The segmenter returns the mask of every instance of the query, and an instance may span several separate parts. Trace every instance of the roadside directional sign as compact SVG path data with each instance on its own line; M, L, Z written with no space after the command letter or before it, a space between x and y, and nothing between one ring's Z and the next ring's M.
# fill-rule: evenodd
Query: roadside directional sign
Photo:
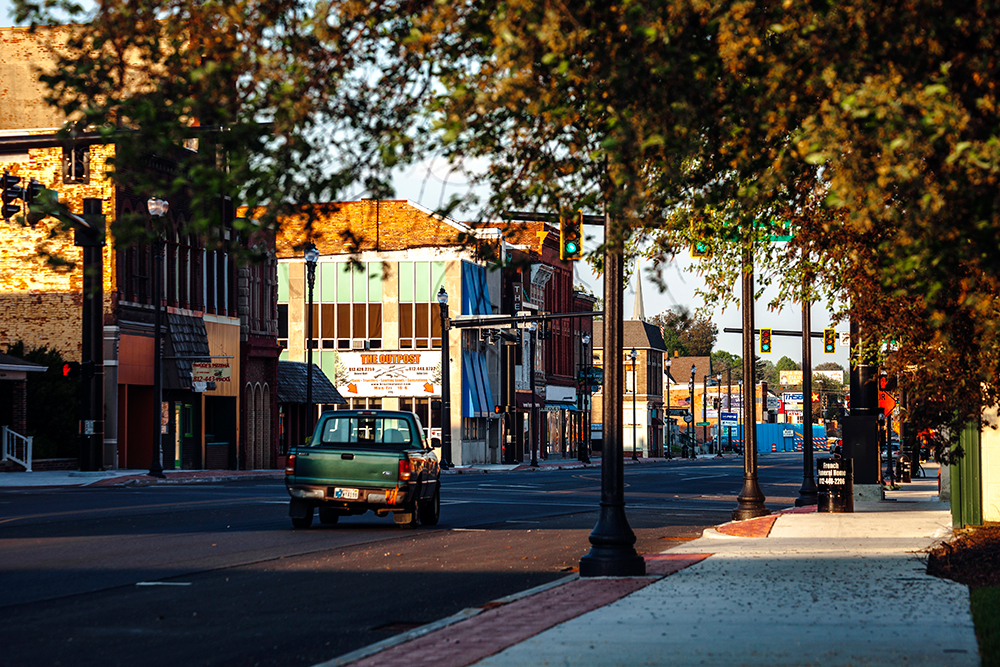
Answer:
M896 401L891 393L884 391L879 391L879 407L883 409L885 415L887 415L893 411L896 407Z

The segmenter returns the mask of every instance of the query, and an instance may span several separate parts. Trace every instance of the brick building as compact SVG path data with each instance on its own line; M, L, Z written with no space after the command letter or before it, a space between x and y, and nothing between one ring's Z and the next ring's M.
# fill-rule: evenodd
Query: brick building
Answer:
M593 339L593 317L580 317L552 319L539 328L536 336L522 334L516 351L515 378L516 405L526 422L517 426L518 431L505 460L511 462L530 459L532 454L531 408L533 404L538 430L534 432L538 457L577 457L581 443L589 442L583 408L589 396L582 393L578 380L580 369L589 364L589 345L583 343ZM560 259L559 226L546 222L490 223L489 228L499 230L503 237L506 255L502 276L503 295L500 312L511 315L521 312L544 314L591 312L597 299L573 288L573 262ZM534 354L534 396L531 390L531 354Z
M440 438L441 358L441 315L437 295L442 286L447 293L449 316L495 314L500 295L499 274L488 270L489 262L479 251L481 243L497 244L499 235L491 231L479 231L410 202L369 200L337 203L333 210L314 209L311 227L306 216L284 219L277 241L279 336L283 360L306 361L307 337L313 348L313 360L353 408L402 409L416 413L430 438ZM475 330L449 331L452 444L452 463L482 463L496 460L499 435L495 410L498 363L495 348L483 342ZM320 252L314 275L312 336L307 336L308 279L304 251L309 242ZM302 437L291 429L290 416L282 411L282 450L287 449L290 437Z
M100 468L150 468L156 437L161 440L164 468L269 467L277 463L277 424L268 418L276 411L277 383L276 259L253 266L238 266L232 251L236 244L269 244L266 238L239 239L230 227L235 212L229 202L218 202L226 211L222 247L207 248L199 239L184 233L184 222L193 215L187 197L172 197L167 215L170 231L163 240L160 264L151 245L115 248L115 222L131 214L147 215L146 200L157 193L137 192L104 178L107 161L115 155L115 147L84 137L69 145L54 135L64 119L43 101L44 91L34 70L51 62L50 49L65 37L66 28L51 29L40 36L15 28L0 30L0 81L4 82L5 103L0 118L0 167L26 182L33 178L54 191L71 212L82 213L84 199L98 199L107 220L108 238L102 250L105 414ZM30 347L48 346L72 361L81 359L82 251L54 219L44 219L34 229L5 222L0 231L0 350L21 339ZM157 406L153 393L154 305L162 308L163 380L161 403ZM207 357L227 361L230 381L207 384L194 382L191 364ZM166 178L189 149L179 148L175 156L150 156L145 168ZM154 267L161 266L159 299L153 295ZM59 256L72 264L55 267L46 259Z

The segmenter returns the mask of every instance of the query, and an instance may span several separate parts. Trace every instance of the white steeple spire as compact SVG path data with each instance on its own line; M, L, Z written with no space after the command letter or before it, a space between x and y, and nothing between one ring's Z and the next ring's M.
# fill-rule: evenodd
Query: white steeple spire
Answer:
M645 321L645 317L643 300L641 286L641 268L638 256L636 259L634 275L635 289L635 294L633 304L632 320Z

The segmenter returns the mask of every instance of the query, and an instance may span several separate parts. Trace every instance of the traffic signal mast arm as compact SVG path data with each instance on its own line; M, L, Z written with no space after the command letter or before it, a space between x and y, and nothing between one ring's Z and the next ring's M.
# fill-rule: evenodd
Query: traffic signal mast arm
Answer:
M771 329L772 336L792 336L800 338L802 337L802 331L782 330ZM724 333L730 333L743 334L743 328L724 328ZM815 338L823 338L823 331L810 331L810 337ZM754 329L754 334L758 335L761 329Z
M460 329L467 328L490 328L509 327L526 328L518 325L534 322L566 318L603 316L604 311L585 311L587 312L563 313L553 313L534 315L499 315L463 316L451 318L448 324L448 328Z

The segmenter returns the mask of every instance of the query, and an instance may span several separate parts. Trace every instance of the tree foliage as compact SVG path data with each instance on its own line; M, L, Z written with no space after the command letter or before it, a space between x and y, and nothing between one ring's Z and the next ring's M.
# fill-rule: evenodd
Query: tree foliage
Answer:
M673 356L674 350L678 350L682 356L710 356L718 335L718 327L707 318L694 315L684 307L676 309L670 309L646 320L661 329L669 356Z
M266 207L263 224L274 224L287 207L360 195L384 196L391 167L432 155L483 166L475 180L490 188L486 217L507 209L606 211L615 224L605 242L616 253L651 239L653 259L686 249L695 237L709 240L714 261L700 263L707 299L728 300L747 260L758 270L758 287L777 281L784 299L846 304L866 343L861 353L901 376L911 395L909 416L918 429L977 420L981 403L996 403L1000 386L1000 121L996 87L1000 65L995 45L1000 6L990 3L919 0L902 4L857 0L827 3L680 0L566 3L399 0L371 5L336 0L296 1L107 0L80 30L76 53L48 79L54 101L71 114L74 127L127 137L115 164L117 178L150 153L168 154L199 125L198 148L175 174L170 189L192 195L203 230L212 229L211 211L218 195L236 193L243 204ZM49 5L18 0L22 14L44 23ZM790 222L796 237L789 243L772 243L778 222Z

